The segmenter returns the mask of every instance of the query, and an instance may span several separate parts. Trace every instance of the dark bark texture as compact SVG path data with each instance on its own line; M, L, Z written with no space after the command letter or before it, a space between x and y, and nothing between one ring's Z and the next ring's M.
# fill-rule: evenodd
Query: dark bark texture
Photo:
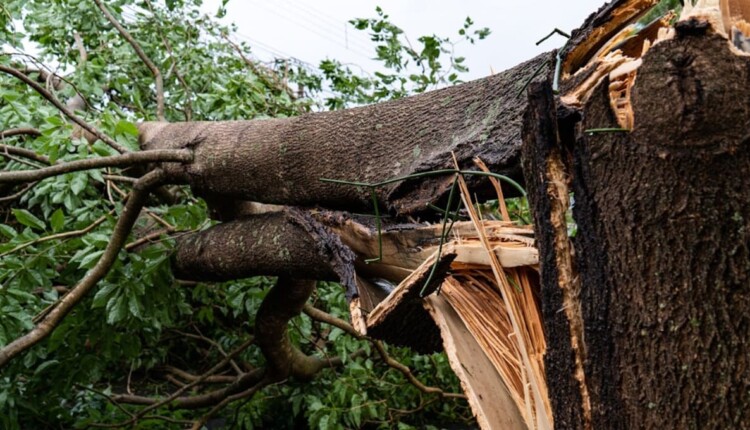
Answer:
M339 179L372 183L409 174L453 167L452 151L456 154L461 168L473 167L473 158L480 157L492 171L520 179L520 126L526 102L521 90L545 62L549 64L550 54L543 54L507 71L472 82L386 103L341 111L310 114L294 118L207 123L145 123L140 125L142 149L191 148L195 150L195 161L190 165L164 164L173 181L190 184L200 195L297 206L318 206L356 211L372 207L370 194L367 188L321 182L320 178ZM391 184L378 190L381 203L399 214L419 212L447 194L452 182L452 175L439 178L426 178ZM480 191L492 192L486 181L482 181ZM516 191L508 187L506 195L513 195Z
M648 52L638 73L632 97L636 125L631 133L602 133L580 136L575 145L574 214L577 222L576 253L582 284L582 302L588 358L585 372L592 396L593 428L621 429L646 428L715 429L750 428L750 359L747 346L750 335L750 108L750 59L732 54L725 39L692 31L690 36L679 32L676 39L660 43ZM583 129L618 126L609 107L605 80L584 109Z
M554 245L555 231L551 221L552 203L553 196L549 195L550 179L547 175L548 160L553 157L559 158L563 155L557 133L558 125L554 97L550 80L537 84L528 89L529 107L524 119L523 132L524 139L523 156L527 190L530 204L533 209L536 242L540 252L540 268L542 283L541 300L547 346L547 352L545 356L545 372L556 428L561 429L582 429L583 425L580 388L574 377L575 357L571 344L570 325L565 313L561 311L565 307L563 291L559 285L559 276L557 264L557 250Z

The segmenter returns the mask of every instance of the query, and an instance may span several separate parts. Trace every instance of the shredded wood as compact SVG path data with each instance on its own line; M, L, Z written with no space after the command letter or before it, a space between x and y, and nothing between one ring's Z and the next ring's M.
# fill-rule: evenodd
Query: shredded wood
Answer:
M508 310L491 269L487 266L479 268L468 268L464 270L457 270L443 283L441 294L458 314L502 379L530 429L543 428L551 428L537 422L547 420L551 423L551 407L549 403L546 383L539 384L540 394L544 404L540 407L536 405L529 387L530 379L544 382L544 353L546 348L540 312L533 291L538 288L538 277L534 269L521 267L506 270L503 274L516 289L511 295L513 303L510 307L520 314L520 331L524 341L518 342ZM523 345L527 345L530 369L525 368L522 350ZM530 373L535 377L529 378ZM537 417L540 413L544 417Z
M457 257L451 262L449 276L443 272L440 297L443 306L424 303L441 331L446 350L452 358L451 363L470 399L470 404L483 429L552 429L552 417L544 374L544 355L546 348L538 299L539 284L538 271L538 253L534 246L532 227L515 225L502 221L480 220L471 203L464 203L473 212L472 221L454 227L450 240L444 245L442 255L453 254ZM427 258L381 302L365 318L368 328L359 330L373 333L372 328L393 321L403 321L415 318L415 312L407 303L414 298L413 292L419 290L424 282L424 274L430 269L436 258L434 245L433 254ZM495 411L499 405L488 406L487 399L503 398L496 385L478 382L475 375L464 371L460 366L471 366L474 372L483 372L486 378L495 378L503 384L510 403L502 403L518 409L515 413ZM499 424L497 415L518 416L520 421L512 426L507 422ZM468 330L473 340L469 342L454 338L462 330ZM458 328L455 318L443 314L447 305L462 322ZM501 262L509 264L506 268Z
M591 61L592 56L595 56L599 49L614 37L617 37L621 30L639 18L653 6L657 4L659 0L632 0L623 3L615 10L610 15L601 25L593 29L584 42L580 44L567 55L563 64L564 78L567 78L573 74Z

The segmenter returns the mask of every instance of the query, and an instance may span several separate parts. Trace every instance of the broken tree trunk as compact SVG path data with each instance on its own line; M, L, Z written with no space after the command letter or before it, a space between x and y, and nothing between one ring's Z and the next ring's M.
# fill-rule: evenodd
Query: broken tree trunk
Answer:
M750 121L750 58L737 48L748 41L747 24L733 11L737 2L719 1L715 13L685 15L673 30L668 15L641 30L628 26L657 1L623 0L604 5L571 39L562 54L560 94L553 93L554 78L544 68L551 56L544 55L499 75L476 82L380 105L289 119L188 124L147 123L140 126L143 148L193 148L196 161L188 165L162 164L172 181L190 185L213 205L218 200L221 219L243 218L182 242L203 249L183 249L181 267L192 270L230 267L232 277L258 273L251 261L261 261L272 274L285 271L284 255L219 257L225 244L262 250L266 245L249 236L232 244L223 240L243 234L239 223L258 223L244 217L245 201L357 211L374 209L369 188L320 182L324 178L370 183L437 169L453 169L451 151L456 153L459 167L466 170L478 155L496 172L518 177L520 141L524 141L524 174L534 210L542 289L519 280L536 279L531 269L505 266L502 249L476 253L457 240L436 256L437 229L400 226L383 233L383 260L367 265L363 260L377 256L377 236L371 225L333 221L317 209L312 212L316 234L276 216L266 216L292 229L270 236L292 241L284 246L301 257L295 269L326 279L342 275L332 264L333 234L356 253L357 278L348 277L354 322L359 329L395 341L436 346L439 333L484 428L547 428L538 420L550 410L558 429L695 428L750 428L750 384L747 341L750 324L750 192L750 154L746 148ZM453 174L391 183L375 190L380 204L396 216L425 212L426 204L446 201ZM498 293L502 274L522 285L518 293L529 310L541 308L544 338L505 363L499 338L516 338L519 324L508 314L494 314L510 296ZM419 294L432 258L442 261L426 293L444 284L444 296L423 301ZM534 411L522 409L532 395L526 378L532 370L545 375L547 385L535 387ZM312 252L295 247L319 239L329 244ZM500 381L506 387L490 396L487 381ZM541 337L541 328L524 319L524 329ZM481 198L492 191L473 180ZM500 404L507 413L498 417L491 405ZM531 92L517 96L531 78ZM304 272L289 274L305 280Z
M719 7L691 11L671 30L665 30L643 57L623 61L634 65L621 75L613 68L587 84L571 70L570 83L556 103L550 84L533 87L524 130L526 179L535 213L542 277L543 308L548 345L546 368L556 427L569 429L694 428L750 428L750 356L747 345L750 328L750 157L747 144L750 121L750 57L730 44L715 14ZM578 232L571 238L565 214L570 200ZM560 101L580 101L580 123ZM613 93L616 82L624 77L629 91ZM623 125L622 102L626 102L632 116ZM601 59L589 64L586 73L606 63Z
M257 202L301 206L315 206L352 211L372 209L372 199L368 188L321 182L324 178L374 183L397 177L453 167L454 152L461 168L472 167L474 157L479 157L494 171L520 180L520 126L526 102L522 89L550 59L547 53L510 70L476 81L395 101L348 110L310 114L292 118L208 123L144 123L139 126L141 147L146 148L192 148L195 152L195 161L189 165L165 164L164 168L173 181L188 184L200 195L210 200L249 200ZM452 184L452 175L392 183L376 190L382 205L398 213L425 212L429 203L435 203L446 195ZM477 190L485 196L492 192L491 187L481 187ZM515 189L507 188L507 195L518 194ZM470 178L474 185L479 178Z

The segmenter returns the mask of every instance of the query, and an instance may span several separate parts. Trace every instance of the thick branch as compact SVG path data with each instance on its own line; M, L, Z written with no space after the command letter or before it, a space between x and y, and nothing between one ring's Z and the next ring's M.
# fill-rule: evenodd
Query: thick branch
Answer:
M90 133L114 149L121 153L126 153L130 151L105 134L79 117L68 107L61 102L51 93L20 71L0 64L0 71L15 77L25 83L50 102L67 117L86 131Z
M139 44L130 34L115 18L107 9L100 0L93 0L105 16L121 35L133 48L138 56L154 75L156 87L156 95L157 109L156 116L159 121L165 121L164 110L164 98L163 79L161 73L157 67L145 53Z
M178 242L173 269L177 277L184 279L214 281L236 279L259 275L287 275L305 277L311 279L340 281L346 288L350 296L356 293L354 277L354 254L342 243L338 237L302 211L290 209L283 212L262 214L218 225L210 229L183 238Z
M274 381L279 381L292 377L304 380L310 379L327 365L326 361L315 357L306 355L292 344L288 336L287 323L294 317L300 314L305 304L315 288L316 281L294 279L287 276L280 276L275 286L268 292L259 309L256 318L255 331L257 342L267 362L267 374Z
M95 286L109 271L143 207L151 190L163 180L164 176L163 172L157 169L144 176L135 184L121 216L116 225L110 241L98 262L70 292L66 294L36 327L26 334L0 349L0 369L14 357L38 343L48 336L65 316L76 306L89 290Z
M320 182L322 178L342 179L373 183L399 176L445 168L453 169L451 153L455 153L462 168L472 167L477 156L484 160L492 171L520 178L519 154L521 117L527 101L518 92L551 57L545 54L505 72L480 80L387 103L341 111L309 114L294 118L228 122L162 123L144 123L139 126L141 147L148 149L193 147L196 152L196 162L189 166L164 167L175 181L189 184L204 196L239 198L258 202L294 205L313 205L350 210L372 208L371 194L367 188ZM452 183L452 174L440 177L422 178L388 185L377 190L381 203L401 213L425 211L426 205L446 196ZM495 192L487 181L469 183L488 197ZM507 189L505 195L517 195L518 191Z
M36 181L67 173L106 167L123 167L152 162L175 162L186 163L191 161L193 156L191 150L160 150L156 151L143 151L112 156L79 160L57 164L37 170L5 171L0 173L0 183L18 183Z

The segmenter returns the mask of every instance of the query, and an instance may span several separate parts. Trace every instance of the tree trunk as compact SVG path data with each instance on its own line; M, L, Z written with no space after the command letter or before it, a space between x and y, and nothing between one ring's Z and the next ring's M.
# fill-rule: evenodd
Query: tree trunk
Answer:
M750 357L747 346L750 324L750 153L747 146L750 121L750 59L731 50L727 40L712 33L705 22L678 24L675 39L660 42L645 54L631 93L635 124L631 132L588 133L584 130L620 127L610 105L608 78L601 81L584 107L582 123L573 126L567 116L560 116L559 129L551 125L557 113L549 84L533 88L525 135L526 176L535 211L542 269L545 327L548 340L547 375L557 428L631 429L636 428L750 428ZM577 234L570 241L564 221L568 184L573 195ZM561 257L574 244L574 262Z

